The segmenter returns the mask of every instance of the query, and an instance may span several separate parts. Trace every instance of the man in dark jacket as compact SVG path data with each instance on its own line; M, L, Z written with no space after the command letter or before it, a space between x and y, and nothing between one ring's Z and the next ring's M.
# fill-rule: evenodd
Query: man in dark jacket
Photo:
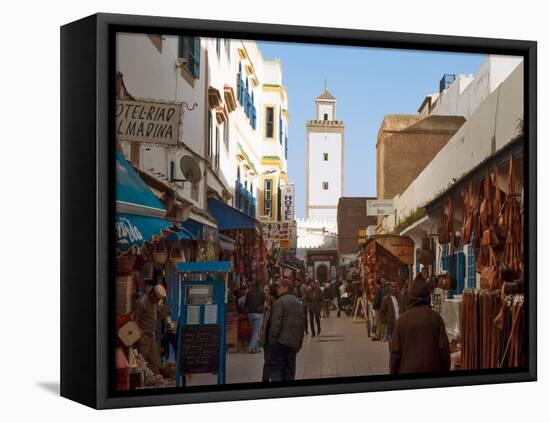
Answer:
M450 371L450 358L449 343L444 323L439 314L430 308L430 294L426 283L422 275L418 275L408 289L407 310L400 316L395 325L391 347L390 362L390 373L394 374L426 372L435 373L442 373Z
M272 307L269 331L269 341L271 348L271 354L269 362L271 381L281 381L294 380L296 368L296 354L301 349L304 335L304 322L302 305L295 296L289 292L293 284L287 279L280 279L277 284L277 292L278 298Z
M321 330L320 316L321 312L322 298L322 292L320 288L314 279L310 279L308 288L306 292L306 302L309 314L309 318L312 335L312 337L320 334ZM317 325L317 333L315 332L315 328L314 323L318 324Z
M371 339L374 341L378 341L383 340L386 334L386 330L382 318L381 309L382 299L388 294L389 290L389 283L385 278L381 278L378 282L378 286L373 304L373 308L375 316L376 330L375 336Z
M294 290L294 294L298 300L299 300L303 307L304 319L304 328L305 334L308 334L308 327L307 316L308 310L306 300L306 294L307 288L302 282L301 275L298 275L296 279Z
M380 311L383 324L386 326L386 340L388 343L388 348L391 350L392 335L396 321L405 310L405 305L402 297L399 293L398 283L392 280L389 285L389 294L382 299Z

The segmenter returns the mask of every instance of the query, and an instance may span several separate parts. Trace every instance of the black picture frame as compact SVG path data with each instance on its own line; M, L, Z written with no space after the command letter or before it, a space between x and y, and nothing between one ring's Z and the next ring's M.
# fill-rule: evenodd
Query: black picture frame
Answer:
M537 263L536 259L537 229L536 171L537 165L537 44L533 41L527 41L311 27L159 17L110 14L96 14L61 27L61 395L97 409L329 394L533 381L537 380ZM346 378L301 381L291 384L254 384L217 386L180 392L170 389L165 389L121 395L114 394L109 384L113 361L111 333L113 314L109 312L113 301L108 282L114 274L114 257L113 226L115 209L114 192L114 118L114 34L119 31L170 34L185 31L204 36L423 50L515 55L524 57L525 174L526 242L525 248L526 272L526 299L527 366L520 369L463 371L442 376L416 374L407 377L390 375L359 378Z

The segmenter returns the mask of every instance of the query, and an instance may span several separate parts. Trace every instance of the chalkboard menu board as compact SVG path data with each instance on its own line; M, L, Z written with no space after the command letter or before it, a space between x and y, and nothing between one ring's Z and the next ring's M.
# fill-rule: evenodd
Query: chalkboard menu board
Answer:
M183 327L181 335L181 348L180 369L183 374L204 373L217 373L219 366L219 358L221 343L221 334L220 325L190 325Z

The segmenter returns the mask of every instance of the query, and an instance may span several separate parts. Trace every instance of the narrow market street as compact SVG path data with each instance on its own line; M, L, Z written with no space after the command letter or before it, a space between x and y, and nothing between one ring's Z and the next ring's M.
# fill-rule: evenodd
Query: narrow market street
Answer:
M321 319L322 334L317 337L305 336L302 350L297 354L296 379L310 379L388 374L388 347L386 342L373 342L367 335L365 322L359 319L354 323L352 318L343 314L339 319L334 311L330 317ZM227 353L227 383L244 383L261 381L263 362L263 354ZM206 385L215 383L216 375L197 374L192 376L188 386Z
M365 127L352 111L365 108L352 93L376 80L347 82L338 71L321 83L319 70L325 70L326 60L311 66L321 56L306 46L180 35L150 39L150 34L118 34L117 82L116 217L116 361L117 391L262 382L265 359L262 344L270 341L265 380L286 381L390 374L388 343L373 340L387 334L395 339L391 374L432 373L488 368L519 367L525 362L523 291L524 165L522 103L498 107L499 98L522 98L523 59L486 56L464 58L461 66L435 55L429 60L408 57L412 66L440 67L428 74L418 90L403 86L412 100L379 113L367 112ZM345 312L321 319L321 336L303 335L304 311L318 320L336 302ZM155 115L182 117L168 123L170 137L142 136L137 127L158 125ZM378 332L369 338L366 321L349 317L355 306L371 319ZM376 97L384 101L395 81L389 79ZM366 64L381 59L367 49L362 54ZM297 75L312 83L306 88L296 82ZM356 62L359 52L346 52L348 60Z

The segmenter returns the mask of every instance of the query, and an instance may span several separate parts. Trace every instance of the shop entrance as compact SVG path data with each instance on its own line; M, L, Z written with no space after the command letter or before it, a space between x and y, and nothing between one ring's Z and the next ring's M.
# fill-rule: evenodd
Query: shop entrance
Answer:
M328 278L328 268L326 264L320 264L317 266L316 273L316 277L318 284L322 284L326 282Z

